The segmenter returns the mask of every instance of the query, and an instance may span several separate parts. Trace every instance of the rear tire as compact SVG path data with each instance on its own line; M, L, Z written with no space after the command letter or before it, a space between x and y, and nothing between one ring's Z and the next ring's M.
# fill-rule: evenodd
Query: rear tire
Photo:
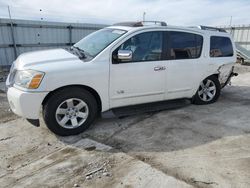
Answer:
M97 115L98 110L97 103L93 95L88 91L84 89L76 87L69 87L71 88L66 88L55 92L46 102L43 107L43 117L46 124L49 129L54 133L58 135L63 136L75 135L81 133L89 128L89 127L95 119Z
M194 104L201 105L209 104L213 103L217 101L220 95L221 87L220 83L219 82L217 77L213 75L211 76L210 76L201 82L199 87L196 93L192 99L192 103Z

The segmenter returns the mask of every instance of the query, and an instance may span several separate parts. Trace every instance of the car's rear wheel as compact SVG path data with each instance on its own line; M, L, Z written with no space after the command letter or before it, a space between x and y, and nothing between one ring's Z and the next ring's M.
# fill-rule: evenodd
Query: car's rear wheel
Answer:
M97 103L94 97L91 93L84 89L76 87L72 88L66 88L58 91L53 94L47 101L44 105L43 110L43 114L44 120L48 128L53 132L58 135L64 136L73 135L81 133L89 127L94 120L97 114Z
M195 95L192 100L193 103L196 104L201 105L205 104L209 104L213 103L217 101L220 95L221 87L219 82L216 76L212 75L213 76L210 76L201 82L199 87Z

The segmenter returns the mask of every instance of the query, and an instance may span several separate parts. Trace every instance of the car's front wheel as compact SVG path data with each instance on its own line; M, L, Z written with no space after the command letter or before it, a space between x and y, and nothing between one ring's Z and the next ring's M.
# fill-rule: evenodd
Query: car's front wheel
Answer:
M201 82L199 87L195 95L192 100L193 103L196 104L201 105L205 104L209 104L213 103L218 100L218 99L220 95L221 87L217 77L213 75L211 76L210 76Z
M44 120L48 128L53 132L58 135L65 136L78 134L82 132L88 128L94 120L97 114L97 103L94 97L91 93L84 89L75 87L76 88L68 88L60 90L56 92L48 99L43 108L43 114Z

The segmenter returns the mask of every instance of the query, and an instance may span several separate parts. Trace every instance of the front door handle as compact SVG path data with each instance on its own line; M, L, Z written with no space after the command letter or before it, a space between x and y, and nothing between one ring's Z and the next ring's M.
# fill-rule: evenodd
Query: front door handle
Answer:
M158 67L154 67L154 71L161 71L166 69L166 67L164 66L156 66Z

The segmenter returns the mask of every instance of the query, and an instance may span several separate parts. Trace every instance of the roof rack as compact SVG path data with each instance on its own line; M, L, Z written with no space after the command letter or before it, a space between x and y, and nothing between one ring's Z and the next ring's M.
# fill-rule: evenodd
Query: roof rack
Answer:
M122 26L137 27L141 27L146 25L150 25L150 23L154 24L155 25L166 26L168 25L164 22L160 21L141 21L137 22L122 22L113 24L113 26Z
M201 26L191 27L192 28L198 28L202 30L218 31L219 32L226 32L226 30L224 29L213 27L208 26L204 26L200 25Z
M143 23L144 25L150 23L157 25L163 26L167 26L167 23L162 21L142 21L142 25Z

